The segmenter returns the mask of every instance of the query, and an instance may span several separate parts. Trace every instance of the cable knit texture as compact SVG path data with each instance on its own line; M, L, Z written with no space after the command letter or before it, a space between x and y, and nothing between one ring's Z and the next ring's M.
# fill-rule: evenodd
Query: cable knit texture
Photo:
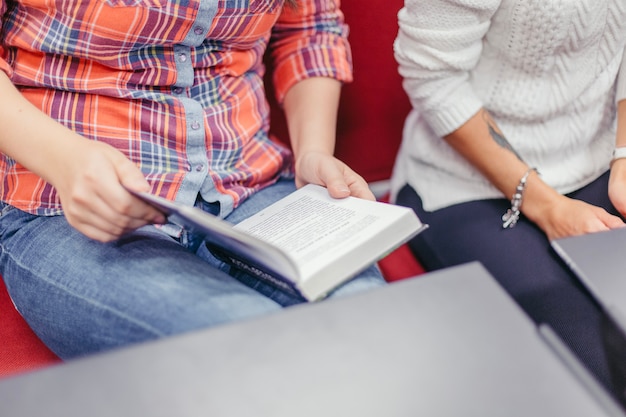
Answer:
M616 101L626 98L626 64L623 60L626 41L626 0L407 0L399 15L400 29L394 47L405 89L414 107L406 122L403 141L392 180L394 193L408 181L421 196L428 211L458 203L478 199L504 197L483 176L453 150L441 137L457 129L483 107L489 111L511 144L528 164L538 168L546 182L564 194L588 184L608 169L615 138Z

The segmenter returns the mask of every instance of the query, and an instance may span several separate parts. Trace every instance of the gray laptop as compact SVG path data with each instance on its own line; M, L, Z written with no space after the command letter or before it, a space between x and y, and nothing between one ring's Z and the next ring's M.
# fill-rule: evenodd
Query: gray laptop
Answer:
M578 277L596 299L606 310L615 312L620 316L626 319L626 227L609 231L589 234L559 239L552 242L553 248Z
M233 416L274 417L341 416L370 417L461 416L465 417L624 416L619 407L597 386L547 328L539 332L479 263L473 263L436 272L350 297L293 307L272 315L131 347L74 361L40 371L0 381L0 416L92 417L157 416Z
M617 392L622 394L619 400L626 408L626 228L621 228L608 231L565 238L553 241L552 245L555 250L604 309L606 313L602 325L602 334L605 349L609 363L612 379Z

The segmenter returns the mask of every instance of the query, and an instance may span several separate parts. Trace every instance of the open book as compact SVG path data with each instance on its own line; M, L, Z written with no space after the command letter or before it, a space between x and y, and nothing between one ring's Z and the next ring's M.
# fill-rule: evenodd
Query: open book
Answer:
M147 193L135 194L160 209L169 216L169 221L203 234L208 247L215 256L235 267L246 271L284 290L294 292L311 301L321 299L331 291L414 236L426 227L411 209L390 204L351 197L333 200L323 186L307 185L240 223L235 225L196 208L182 205Z

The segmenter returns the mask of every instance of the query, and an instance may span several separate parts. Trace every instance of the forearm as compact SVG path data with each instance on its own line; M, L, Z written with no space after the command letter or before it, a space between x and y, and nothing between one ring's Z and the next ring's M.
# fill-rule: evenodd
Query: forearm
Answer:
M625 99L618 102L617 119L616 147L626 147L626 99Z
M0 72L0 137L0 151L8 155L55 187L69 223L87 236L100 241L112 241L127 232L149 223L163 223L163 213L131 196L124 187L139 191L149 191L149 186L140 170L120 152L103 143L86 139L47 116L25 99L4 74Z
M0 152L9 156L30 170L48 181L54 181L51 177L55 171L59 171L59 165L54 162L74 152L78 152L77 146L83 139L79 136L47 116L25 99L4 73L0 72L0 125Z
M316 77L299 82L288 91L285 97L284 104L291 144L296 160L302 155L312 151L330 154L334 153L338 107L341 87L341 83L331 78Z
M308 183L319 184L325 186L332 197L341 198L349 195L373 200L374 196L370 190L366 181L343 162L333 156L335 144L337 115L341 85L339 81L331 78L317 77L299 82L288 91L284 101L284 107L287 118L290 137L295 160L296 185L301 186Z
M448 143L471 163L497 188L510 200L524 173L531 167L517 154L493 120L485 110L481 110L461 127L446 137ZM527 217L536 222L541 222L544 212L553 204L556 198L562 198L555 190L544 183L536 173L530 173L527 183L522 204L522 210Z
M609 196L611 201L614 206L622 215L626 217L626 194L624 190L626 189L626 158L622 158L613 160L611 164L609 187ZM615 143L615 147L626 147L626 100L622 100L618 102L617 119L617 127Z
M626 99L625 99L618 102L617 109L617 125L615 143L615 148L626 148ZM622 155L614 155L615 159L611 163L611 169L612 173L616 173L621 177L626 177L626 159ZM621 152L623 149L620 149L620 154Z

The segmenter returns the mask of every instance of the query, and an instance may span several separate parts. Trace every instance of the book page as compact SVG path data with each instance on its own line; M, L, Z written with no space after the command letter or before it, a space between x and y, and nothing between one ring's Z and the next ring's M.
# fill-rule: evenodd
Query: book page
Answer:
M340 244L363 228L377 220L377 216L366 214L361 214L347 207L314 198L308 195L304 195L276 212L259 216L258 221L246 226L245 231L263 240L270 242L288 252L296 261L300 262L304 259L314 257ZM238 229L242 226L234 226Z
M354 198L332 199L325 188L316 186L307 186L234 227L260 239L269 242L285 251L302 267L303 275L307 275L317 268L333 259L340 258L355 245L372 238L388 224L383 215L385 212L391 219L395 217L388 212L396 207L380 203Z

